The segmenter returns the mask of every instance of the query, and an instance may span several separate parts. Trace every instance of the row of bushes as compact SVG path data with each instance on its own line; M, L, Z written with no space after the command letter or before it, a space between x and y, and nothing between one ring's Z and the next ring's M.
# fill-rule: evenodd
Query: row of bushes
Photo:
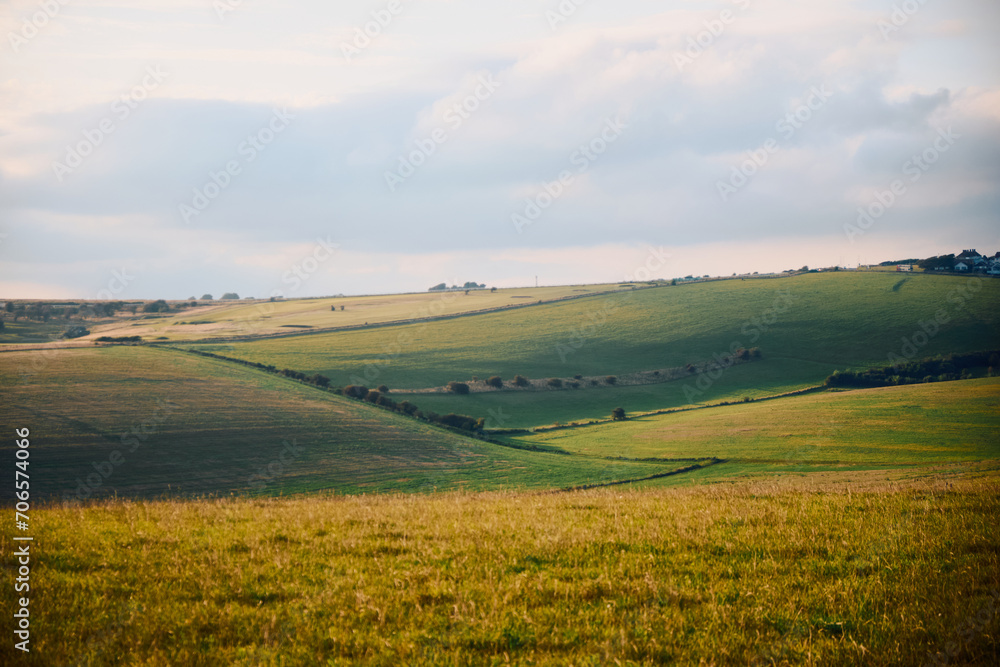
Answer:
M451 413L444 415L440 415L432 411L422 411L414 404L406 400L397 402L386 395L387 389L383 386L376 390L370 390L362 385L348 385L339 392L348 397L368 402L392 411L429 422L448 426L452 428L473 432L481 432L485 426L485 419Z
M953 380L970 378L975 373L985 369L992 376L1000 366L1000 350L961 354L954 354L912 361L902 364L883 366L860 371L836 371L827 378L824 384L829 387L850 387L861 388L889 386Z
M574 380L566 382L559 378L551 378L547 379L546 384L550 387L559 389L567 386L571 388L579 388L581 383L576 380L582 380L582 375L576 375ZM470 393L470 388L468 384L463 382L451 381L446 386L447 390L453 393L463 395ZM503 389L503 379L499 376L492 376L485 381L485 385L499 389ZM521 375L516 375L511 382L512 385L518 387L525 387L530 386L530 380ZM604 380L605 384L612 385L616 384L617 376L608 376ZM596 380L591 380L590 384L595 387L600 383Z
M452 413L440 415L432 411L421 411L417 406L406 400L398 402L388 396L389 388L381 384L377 389L371 390L362 385L349 385L341 389L329 387L330 379L318 373L310 376L304 373L290 369L278 369L274 366L230 357L200 350L188 350L188 352L205 357L218 359L243 365L304 382L346 397L364 401L385 409L429 422L471 432L481 432L485 426L485 419Z
M95 339L95 343L129 344L142 342L141 336L136 335L132 336L122 336L116 337L106 336L102 336Z

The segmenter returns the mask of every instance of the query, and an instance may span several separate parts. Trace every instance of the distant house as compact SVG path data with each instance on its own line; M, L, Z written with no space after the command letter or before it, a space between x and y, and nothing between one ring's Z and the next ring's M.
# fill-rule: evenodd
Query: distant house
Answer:
M907 264L901 264L896 266L896 272L909 272L913 271L913 265Z
M954 271L969 271L969 265L964 262L957 262L954 266Z
M956 256L956 261L964 262L968 265L972 265L977 259L981 259L983 257L974 249L966 249Z

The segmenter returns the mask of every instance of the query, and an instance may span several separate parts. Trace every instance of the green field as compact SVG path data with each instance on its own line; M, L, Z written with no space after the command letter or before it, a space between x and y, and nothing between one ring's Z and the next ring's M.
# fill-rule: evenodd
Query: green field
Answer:
M456 489L557 488L645 477L682 467L688 463L636 463L517 450L475 440L277 376L179 352L146 348L69 349L64 351L0 353L0 389L3 393L2 422L12 428L32 429L32 494L63 499L111 494L148 497L191 494L416 491ZM12 459L13 440L6 440L0 448L2 455ZM22 377L19 370L32 367L31 359L41 360L33 375ZM2 491L9 499L12 486Z
M980 367L971 379L866 389L828 389L758 400L820 384L833 370L885 364L891 351L917 357L1000 348L1000 281L952 277L846 272L641 289L424 322L220 344L183 343L188 334L166 317L148 321L173 344L0 351L0 420L9 428L31 428L32 652L21 664L249 665L562 664L997 664L1000 608L1000 444L1000 377ZM423 410L488 418L487 427L539 427L530 432L459 433L244 364L190 354L187 347L331 378L334 384L390 385L393 401L410 400ZM494 375L589 379L576 389L476 391L464 396L434 391L449 381ZM760 347L763 356L711 373L683 366L708 362L739 347ZM246 327L241 304L218 309L219 329L251 337L276 324ZM372 301L369 322L389 322L412 305L411 295ZM285 322L322 316L314 302L277 303ZM0 664L15 663L10 641L0 644ZM0 444L0 456L15 461L11 437ZM27 324L9 334L25 340L38 333ZM645 385L654 369L676 380ZM13 587L6 586L0 604L14 609ZM626 421L607 421L617 405L627 410ZM12 485L0 497L12 504Z
M640 412L698 402L768 395L819 384L835 369L886 363L890 353L902 354L905 339L918 338L917 357L994 348L1000 343L1000 280L946 276L842 272L802 275L784 279L718 281L641 290L537 306L527 309L434 322L279 339L196 347L225 355L331 377L335 384L387 385L402 397L434 411L488 416L490 410L508 415L507 428L606 417L615 406ZM425 394L408 395L404 390L440 386L450 381L498 375L509 382L517 373L531 378L616 375L706 361L740 347L761 347L764 360L730 369L707 387L691 382L612 388L605 387L535 393L504 391L464 396ZM933 336L922 338L920 324L941 315L942 322ZM692 399L683 385L700 392Z
M820 489L749 486L657 491L598 490L566 494L454 494L185 502L107 502L80 509L54 507L36 512L32 654L17 659L10 639L0 644L3 664L257 665L544 664L566 665L761 664L883 665L894 664L996 664L1000 626L1000 489L994 481ZM2 604L10 610L12 586L4 586Z
M709 457L725 459L728 463L717 471L720 475L743 463L766 464L781 469L846 466L854 468L923 465L1000 459L1000 378L981 379L845 391L828 391L785 398L634 418L626 421L547 431L505 438L518 444L550 446L593 456L654 457L672 458Z

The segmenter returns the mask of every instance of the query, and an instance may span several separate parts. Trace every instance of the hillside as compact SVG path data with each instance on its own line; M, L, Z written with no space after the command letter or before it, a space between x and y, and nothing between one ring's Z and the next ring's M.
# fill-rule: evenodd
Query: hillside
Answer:
M139 347L0 353L0 391L4 396L0 419L12 428L28 427L32 430L31 471L32 497L76 498L112 494L134 497L170 495L249 493L270 495L309 492L429 491L451 489L555 488L650 476L689 464L630 463L517 450L471 439L286 379L239 366L173 351ZM12 457L13 439L0 445L0 455ZM10 499L13 486L6 487L2 497Z
M85 325L91 334L75 340L77 344L87 344L102 336L141 336L144 340L175 341L279 336L325 329L354 328L408 320L453 316L471 312L523 307L545 301L572 299L590 294L608 293L625 289L618 285L580 285L533 288L515 288L457 291L299 299L211 301L179 302L170 302L171 310L163 313L119 312L115 317L99 317L72 322ZM0 345L48 342L66 330L68 323L22 319L8 322L6 331L0 333Z
M296 337L293 341L267 340L195 347L226 355L329 376L335 384L384 384L425 409L477 415L504 414L504 427L518 427L606 416L615 405L638 411L724 399L762 396L818 384L834 370L885 363L891 353L902 354L906 340L923 343L913 351L919 356L995 348L1000 340L1000 280L946 276L842 272L763 280L731 280L640 290L450 320ZM537 393L508 391L458 396L443 394L406 394L405 389L422 389L496 374L508 382L517 374L533 378L616 375L707 361L741 346L761 348L763 360L734 367L710 383L674 382L635 387L609 386ZM920 322L940 319L933 336L923 335Z

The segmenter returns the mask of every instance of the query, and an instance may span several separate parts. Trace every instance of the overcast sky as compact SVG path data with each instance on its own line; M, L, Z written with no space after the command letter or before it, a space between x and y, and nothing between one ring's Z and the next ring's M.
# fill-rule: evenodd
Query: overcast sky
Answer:
M442 281L505 286L617 281L629 276L663 278L869 262L975 249L1000 251L1000 4L994 0L720 1L575 0L294 2L268 0L10 1L0 11L0 297L177 298L229 291L256 297L419 291Z

